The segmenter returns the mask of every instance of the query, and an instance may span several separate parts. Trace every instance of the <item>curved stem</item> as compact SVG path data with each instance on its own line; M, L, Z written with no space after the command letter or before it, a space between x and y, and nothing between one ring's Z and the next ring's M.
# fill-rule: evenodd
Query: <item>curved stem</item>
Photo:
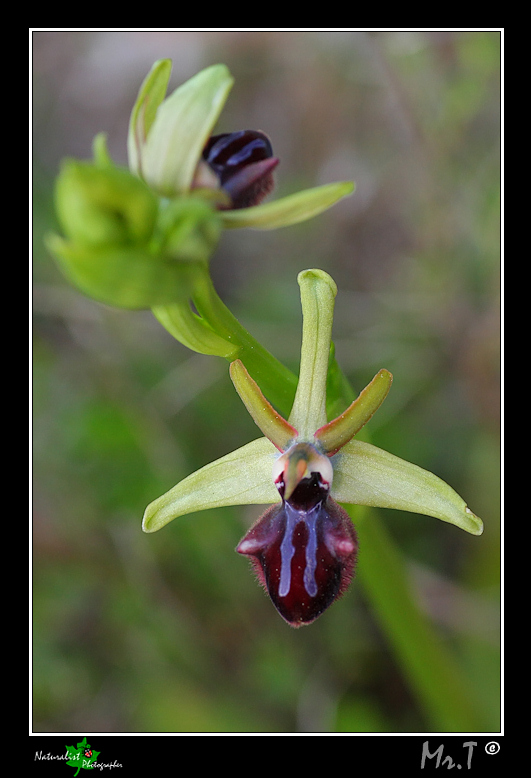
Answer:
M208 273L203 273L194 285L193 302L199 314L218 334L237 347L237 352L231 355L230 359L241 359L250 374L260 387L267 398L285 418L289 415L294 399L297 386L297 377L258 342L252 336L240 323L218 296Z

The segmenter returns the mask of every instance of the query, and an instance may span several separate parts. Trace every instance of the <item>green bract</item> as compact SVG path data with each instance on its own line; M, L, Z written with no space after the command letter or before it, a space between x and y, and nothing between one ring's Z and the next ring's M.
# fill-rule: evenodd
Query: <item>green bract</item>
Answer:
M343 414L330 422L326 421L325 396L334 302L336 288L332 279L321 270L309 270L299 275L303 313L303 334L299 381L292 411L288 420L284 420L268 402L241 362L236 360L231 366L231 377L245 405L266 437L259 438L193 473L147 507L142 528L147 532L154 532L179 516L208 508L231 505L275 503L281 501L272 475L280 455L287 458L286 472L291 458L300 457L300 443L318 454L329 457L333 472L331 495L337 502L399 509L429 515L453 524L475 535L481 534L483 525L451 487L434 475L372 445L354 440L354 436L371 417L383 401L390 387L392 378L388 371L382 370ZM304 467L295 478L303 477Z
M206 68L165 97L171 71L171 60L165 59L156 62L141 86L130 120L128 139L129 168L142 178L158 193L168 197L190 192L200 165L202 151L215 126L233 83L233 78L225 65L218 64ZM338 182L311 189L281 198L274 202L235 210L221 210L220 217L225 228L248 227L259 229L271 229L287 226L311 218L325 210L354 189L353 182Z
M169 200L159 198L143 181L126 169L115 166L107 156L103 136L97 136L94 144L95 162L83 162L68 159L63 162L55 184L55 208L63 236L52 234L46 237L47 245L66 276L87 295L107 304L129 308L149 308L188 299L191 269L197 264L206 265L219 240L222 227L218 213L206 199L194 194Z

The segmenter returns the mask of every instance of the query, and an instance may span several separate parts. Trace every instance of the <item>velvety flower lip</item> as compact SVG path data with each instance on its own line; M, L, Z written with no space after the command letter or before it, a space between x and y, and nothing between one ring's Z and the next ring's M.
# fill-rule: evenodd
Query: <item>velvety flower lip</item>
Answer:
M267 203L260 202L272 189L272 172L279 161L270 154L267 136L259 131L245 130L240 133L223 133L213 136L213 131L233 84L233 78L225 65L219 64L207 67L166 96L171 70L171 60L164 59L155 62L140 88L130 119L128 138L129 169L141 178L156 192L164 197L182 196L200 188L220 193L221 217L224 228L275 229L309 219L327 209L354 190L354 184L349 181L332 183L301 191ZM264 158L240 160L238 170L234 176L224 167L222 174L225 180L220 181L215 159L204 159L204 153L216 155L221 150L212 151L216 143L223 145L228 135L232 144L247 139L243 153ZM248 133L257 133L251 139Z
M236 550L252 558L260 581L266 585L274 603L284 619L294 626L311 622L344 591L353 573L358 541L348 528L352 525L340 503L392 508L430 515L479 536L483 531L482 522L467 506L463 499L437 476L372 445L354 439L358 431L367 423L386 398L393 376L383 368L345 412L331 421L326 420L326 384L336 286L324 271L312 270L299 274L303 312L303 332L299 381L291 414L286 420L271 406L240 360L230 363L231 378L246 407L264 436L194 472L147 507L142 525L145 532L155 532L180 515L213 507L247 504L273 504L244 537Z
M252 130L243 130L231 133L225 133L211 137L203 151L202 157L204 161L216 175L219 185L229 195L232 208L237 209L258 205L273 189L273 171L279 163L278 158L274 157L271 142L264 132ZM220 204L219 208L225 210L230 206Z
M259 581L266 590L280 615L294 628L311 623L347 590L353 576L357 557L358 545L356 532L349 516L328 494L328 489L321 486L316 475L301 481L290 499L268 509L246 533L236 550L250 558Z
M333 475L333 469L329 459L313 445L305 442L295 442L275 463L272 476L282 501L265 512L246 533L236 550L250 558L259 581L267 591L278 612L291 626L296 627L311 623L347 590L354 573L358 547L356 531L346 511L330 497Z

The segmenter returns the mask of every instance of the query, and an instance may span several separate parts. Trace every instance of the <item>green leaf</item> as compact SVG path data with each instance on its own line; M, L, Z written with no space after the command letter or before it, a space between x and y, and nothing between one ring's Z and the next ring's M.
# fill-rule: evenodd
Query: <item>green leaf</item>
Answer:
M232 505L259 504L268 504L279 502L280 498L272 479L272 469L278 453L274 445L267 438L260 438L209 464L187 477L166 493L151 503L145 511L143 522L143 530L148 533L157 531L177 517L190 513L207 509Z
M291 225L307 220L328 209L344 196L351 194L354 190L354 182L336 182L295 193L261 205L234 210L223 211L221 215L225 228L251 228L263 230L274 229Z
M194 351L202 354L219 356L228 359L235 358L240 348L237 344L232 343L219 335L212 329L204 319L192 311L189 300L185 299L181 302L163 306L154 306L152 310L154 316L179 342Z
M420 606L418 594L411 578L408 562L388 531L383 515L366 507L345 506L356 526L361 550L356 578L365 590L365 594L412 693L416 697L427 717L429 732L479 732L489 728L471 685L466 663L460 661L447 634L432 622L424 607Z
M97 760L97 758L101 752L91 749L91 756L85 756L85 749L90 748L90 747L85 736L82 741L78 743L76 747L72 746L65 746L68 758L67 765L72 767L77 768L74 778L78 775L80 769L93 769L93 765Z
M390 508L428 515L452 524L474 535L480 535L483 531L483 523L467 506L463 499L447 484L435 475L370 444L351 439L333 459L334 473L333 497L338 502L385 508Z

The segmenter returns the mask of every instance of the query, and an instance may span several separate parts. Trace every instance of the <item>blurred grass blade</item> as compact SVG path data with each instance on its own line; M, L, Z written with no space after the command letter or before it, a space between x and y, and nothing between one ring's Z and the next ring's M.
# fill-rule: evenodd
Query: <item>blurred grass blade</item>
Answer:
M418 606L402 555L377 513L369 508L349 505L345 506L355 522L361 550L357 576L383 629L414 695L420 703L432 731L449 732L477 732L488 728L481 709L466 672L446 641Z

